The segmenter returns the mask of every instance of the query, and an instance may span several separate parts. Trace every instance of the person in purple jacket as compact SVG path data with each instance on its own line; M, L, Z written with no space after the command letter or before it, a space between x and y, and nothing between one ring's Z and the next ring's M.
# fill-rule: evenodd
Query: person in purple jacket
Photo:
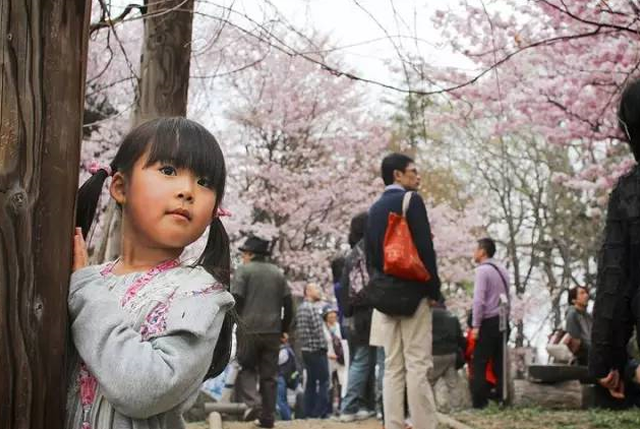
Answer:
M478 241L478 245L474 253L474 261L478 264L475 274L472 326L472 334L476 340L476 346L472 362L473 368L485 368L489 360L493 359L494 372L497 376L497 392L499 398L503 398L503 362L504 346L508 324L509 276L508 271L499 263L493 259L496 251L495 242L490 238L483 238ZM471 381L472 400L474 408L484 408L488 403L490 388L485 377L475 376Z

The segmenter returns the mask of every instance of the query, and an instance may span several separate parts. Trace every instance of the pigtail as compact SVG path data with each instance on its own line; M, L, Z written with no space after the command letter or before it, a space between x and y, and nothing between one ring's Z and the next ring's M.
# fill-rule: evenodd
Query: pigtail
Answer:
M99 199L102 192L105 180L109 177L109 172L104 169L98 169L79 189L77 195L76 220L76 226L81 227L83 236L86 238L93 222L95 215Z
M230 254L230 244L228 235L219 217L215 217L210 227L208 240L205 248L197 263L202 266L220 282L225 285L227 291L230 286L230 268L231 263ZM222 373L230 361L232 344L233 330L233 326L238 322L238 315L234 307L225 314L223 324L214 351L211 365L207 373L206 378L212 378Z
M208 239L204 250L196 264L203 267L220 282L224 284L228 289L230 285L230 270L231 266L230 251L230 242L229 237L219 217L216 217L213 221L210 226Z

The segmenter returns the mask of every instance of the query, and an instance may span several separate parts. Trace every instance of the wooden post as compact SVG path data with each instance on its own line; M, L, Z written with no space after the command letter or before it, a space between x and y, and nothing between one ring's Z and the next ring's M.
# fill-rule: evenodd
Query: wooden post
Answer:
M57 429L63 427L67 384L64 361L67 344L67 295L71 264L75 198L77 187L90 7L90 0L1 0L0 6L0 308L0 429Z

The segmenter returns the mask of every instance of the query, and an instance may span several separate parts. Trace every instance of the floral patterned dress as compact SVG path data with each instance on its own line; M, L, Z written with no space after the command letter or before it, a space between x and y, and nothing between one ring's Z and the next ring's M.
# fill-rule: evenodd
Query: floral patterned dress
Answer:
M87 267L72 274L68 301L73 342L76 352L71 361L67 407L66 429L179 429L185 426L181 416L194 402L200 385L211 363L213 352L225 314L233 305L233 297L204 268L173 260L162 263L149 271L117 275L112 272L114 263Z

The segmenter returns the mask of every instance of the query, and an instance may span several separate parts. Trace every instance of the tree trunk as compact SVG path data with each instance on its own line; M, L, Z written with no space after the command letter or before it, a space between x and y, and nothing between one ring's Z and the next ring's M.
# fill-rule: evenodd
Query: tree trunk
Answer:
M165 116L185 116L187 111L188 90L189 78L194 0L166 0L161 2L145 0L145 4L147 8L144 24L144 38L141 57L141 76L138 88L138 98L133 120L134 126L153 118Z
M64 361L67 342L67 296L71 264L75 197L77 188L90 5L90 0L62 0L42 2L33 0L1 0L0 5L0 43L1 47L0 92L0 428L7 429L63 428L67 381Z
M141 56L141 72L136 103L132 119L133 127L153 118L169 116L186 116L187 110L194 0L181 0L149 1L144 2L146 7L143 44ZM115 209L115 203L111 200L109 210L115 210L114 216L109 225L105 225L105 233L103 240L109 241L98 246L100 250L94 259L101 262L119 257L121 238L120 234L121 220L120 212Z

